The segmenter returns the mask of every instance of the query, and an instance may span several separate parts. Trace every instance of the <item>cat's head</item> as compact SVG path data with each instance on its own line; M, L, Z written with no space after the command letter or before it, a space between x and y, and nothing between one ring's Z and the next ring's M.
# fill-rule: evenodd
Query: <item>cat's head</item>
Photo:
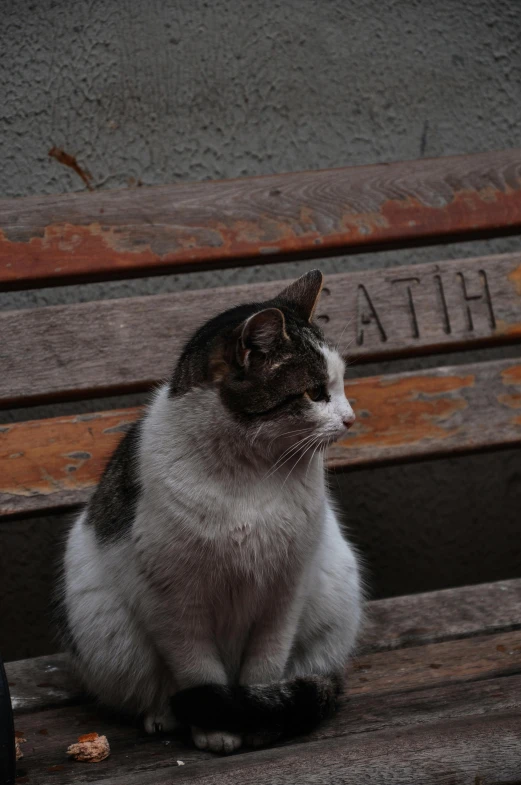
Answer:
M200 328L186 346L176 368L170 387L171 397L188 394L191 390L209 386L214 388L222 405L244 431L246 438L260 445L279 441L292 442L303 439L303 445L328 443L344 436L355 419L353 411L344 394L344 361L335 348L327 343L313 316L322 287L323 277L321 271L313 270L298 279L270 301L242 305L229 310L212 319Z

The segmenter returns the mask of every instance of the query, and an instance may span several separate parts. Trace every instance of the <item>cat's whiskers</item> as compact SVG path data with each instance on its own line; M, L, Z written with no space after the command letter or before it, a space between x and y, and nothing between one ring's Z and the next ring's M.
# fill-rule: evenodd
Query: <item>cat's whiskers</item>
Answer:
M291 451L295 448L302 444L306 440L307 436L306 435L293 444L290 445L284 450L275 463L272 468L273 468ZM310 427L302 430L310 431Z
M308 463L307 470L306 468L305 482L307 482L308 472L309 474L309 469L313 461L315 454L318 449L321 449L321 445L320 441L317 441L317 443L311 456Z
M356 339L354 336L345 347L341 350L340 349L338 350L341 354L343 356L345 355L348 349L352 346Z
M340 350L340 343L347 329L352 323L354 319L353 315L346 323L335 345L336 350L340 352L339 353L343 354L343 351ZM354 337L351 342L350 342L348 346L350 346L354 340Z
M326 455L327 450L329 445L327 444L328 443L324 444L321 457L323 464L325 463Z
M320 440L320 436L316 436L306 448L291 468L286 477L282 485L283 489L285 485L290 476L298 464L307 453L314 447L317 449ZM314 452L308 464L308 469L314 454Z
M301 448L307 445L312 439L312 435L309 435L290 447L279 458L272 467L271 469L262 479L267 479L273 475L273 474L290 460L299 450Z
M288 461L302 446L307 446L315 436L310 434L297 442L285 451L274 464L271 469L262 479L263 480L267 479L270 477ZM282 460L287 454L287 457L282 462Z
M309 431L312 426L307 426L309 427L298 429L292 430L279 434L275 435L270 441L267 449L269 450L274 442L279 439L281 439L285 436L297 434Z
M258 428L250 443L251 445L252 447L260 434L261 431L265 424L266 423L261 423Z

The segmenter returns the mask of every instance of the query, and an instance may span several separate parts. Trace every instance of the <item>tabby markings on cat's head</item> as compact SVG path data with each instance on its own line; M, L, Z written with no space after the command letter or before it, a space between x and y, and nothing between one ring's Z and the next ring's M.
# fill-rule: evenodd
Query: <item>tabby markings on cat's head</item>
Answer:
M322 286L323 277L321 271L313 270L297 280L270 301L240 305L221 314L203 325L186 345L174 373L170 386L170 397L182 396L199 387L215 386L223 405L251 440L253 433L258 444L280 440L295 441L308 438L318 445L331 442L345 435L356 417L343 392L344 361L337 350L328 345L313 316Z

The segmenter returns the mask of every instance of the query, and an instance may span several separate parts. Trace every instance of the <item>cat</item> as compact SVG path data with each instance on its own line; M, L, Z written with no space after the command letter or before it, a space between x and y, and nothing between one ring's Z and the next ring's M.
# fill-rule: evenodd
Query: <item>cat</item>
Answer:
M106 705L142 716L146 732L170 731L179 724L189 725L197 748L229 753L244 745L260 746L284 734L308 731L331 711L338 695L346 662L354 645L361 618L362 596L359 560L343 535L325 483L324 454L327 444L346 435L356 417L343 392L344 361L328 343L312 317L322 288L322 273L315 269L296 280L271 301L239 305L206 322L186 344L170 380L158 388L140 420L132 426L114 453L93 496L69 531L64 559L63 598L68 649L86 688Z

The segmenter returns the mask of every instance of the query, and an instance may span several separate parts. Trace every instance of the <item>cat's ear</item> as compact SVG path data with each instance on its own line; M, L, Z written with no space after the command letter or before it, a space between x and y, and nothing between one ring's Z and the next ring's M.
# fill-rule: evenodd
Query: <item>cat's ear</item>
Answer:
M289 302L297 312L300 317L309 322L311 322L323 285L323 275L320 270L316 269L303 275L287 287L276 298Z
M267 356L282 340L289 340L285 328L285 321L283 313L277 308L268 308L251 316L244 322L237 346L237 360L241 366L247 365L250 351L258 351Z

